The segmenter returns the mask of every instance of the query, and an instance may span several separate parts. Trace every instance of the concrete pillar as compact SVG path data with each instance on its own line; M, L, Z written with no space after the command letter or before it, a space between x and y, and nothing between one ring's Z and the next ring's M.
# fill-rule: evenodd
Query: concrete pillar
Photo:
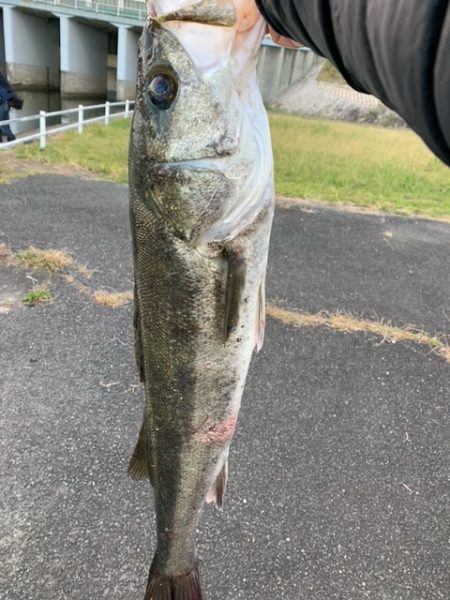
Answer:
M54 18L42 17L22 12L17 7L3 6L3 21L5 60L8 79L14 84L29 88L52 88L57 89L59 85L59 27L58 20Z
M316 59L315 55L310 51L306 49L291 49L281 48L269 42L262 46L257 69L260 82L260 86L264 101L269 104L276 101L285 90L296 81L305 76L314 64Z
M116 95L118 100L135 99L137 66L137 52L138 42L140 34L133 29L123 26L118 26L118 44L117 67L117 74Z
M3 12L1 8L0 9L0 71L2 71L5 75L6 73L5 50L4 35L4 31Z
M60 20L61 54L61 95L87 96L97 97L106 95L108 39L108 32L96 28L77 21L73 18L61 15Z
M107 101L116 101L117 97L116 93L117 73L117 64L118 42L118 31L116 27L112 32L109 32L108 39L107 71Z

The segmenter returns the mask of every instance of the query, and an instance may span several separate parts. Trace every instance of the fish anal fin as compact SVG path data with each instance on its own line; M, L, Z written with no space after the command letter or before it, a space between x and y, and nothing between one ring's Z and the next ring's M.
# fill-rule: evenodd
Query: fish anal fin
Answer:
M223 506L224 498L226 490L228 478L228 460L226 460L214 484L207 497L207 503L212 504L214 503L219 510L221 510Z
M198 569L194 568L189 572L174 576L166 575L160 575L156 573L150 573L146 594L144 600L204 600L200 584Z
M145 428L145 420L141 427L137 443L134 450L132 457L129 464L127 474L133 479L137 481L151 480L148 465L147 446Z
M235 331L238 325L239 321L246 279L247 265L243 250L235 249L229 245L225 249L228 264L227 267L227 278L225 300L225 340L229 339L229 335Z

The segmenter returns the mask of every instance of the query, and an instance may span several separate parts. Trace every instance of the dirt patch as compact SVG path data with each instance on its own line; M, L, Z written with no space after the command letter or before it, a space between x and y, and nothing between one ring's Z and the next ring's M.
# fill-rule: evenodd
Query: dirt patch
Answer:
M7 184L17 179L37 175L41 175L50 173L55 175L70 176L70 177L77 176L83 179L96 179L95 175L84 169L75 165L60 165L34 161L27 159L20 159L15 156L13 152L3 150L0 154L1 159L0 172L0 184Z
M396 216L401 217L423 219L423 220L450 223L450 217L433 217L419 213L414 214L397 212L398 213L388 213L369 207L364 207L348 204L341 202L335 202L331 203L323 200L298 198L282 196L277 196L277 207L287 210L297 208L307 213L313 213L321 209L333 210L341 212L345 212L357 214L363 214L384 217L389 217ZM392 237L387 231L385 238Z
M77 263L67 252L53 249L42 250L31 246L25 250L14 252L4 243L0 243L0 279L2 283L0 287L0 314L5 314L18 307L25 305L31 306L41 302L49 302L52 298L50 284L52 277L58 277L74 288L81 295L98 305L113 308L120 308L129 304L133 299L133 291L110 291L101 289L93 292L85 284L80 282L76 277L81 277L87 280L91 279L95 271L82 264ZM33 287L29 289L30 280Z

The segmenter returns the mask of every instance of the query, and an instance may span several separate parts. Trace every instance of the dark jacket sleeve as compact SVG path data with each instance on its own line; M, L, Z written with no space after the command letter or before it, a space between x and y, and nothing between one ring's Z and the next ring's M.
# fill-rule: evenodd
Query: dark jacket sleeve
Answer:
M408 124L418 133L437 156L450 166L450 0L256 0L261 11L270 25L279 33L306 45L319 54L331 60L348 82L357 90L372 94L403 117Z
M13 89L6 78L0 70L0 88L1 88L6 92L10 93L13 92Z
M4 75L3 75L0 70L0 96L3 100L4 101L8 101L13 97L15 93L13 89L9 83Z

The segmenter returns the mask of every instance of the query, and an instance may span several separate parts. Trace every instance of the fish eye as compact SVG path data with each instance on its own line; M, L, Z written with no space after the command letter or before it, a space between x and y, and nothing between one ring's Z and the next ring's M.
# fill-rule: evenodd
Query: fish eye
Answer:
M156 73L151 78L147 89L149 98L154 106L162 110L168 109L174 101L176 97L178 89L178 84L175 76L170 73L164 72L166 73Z

